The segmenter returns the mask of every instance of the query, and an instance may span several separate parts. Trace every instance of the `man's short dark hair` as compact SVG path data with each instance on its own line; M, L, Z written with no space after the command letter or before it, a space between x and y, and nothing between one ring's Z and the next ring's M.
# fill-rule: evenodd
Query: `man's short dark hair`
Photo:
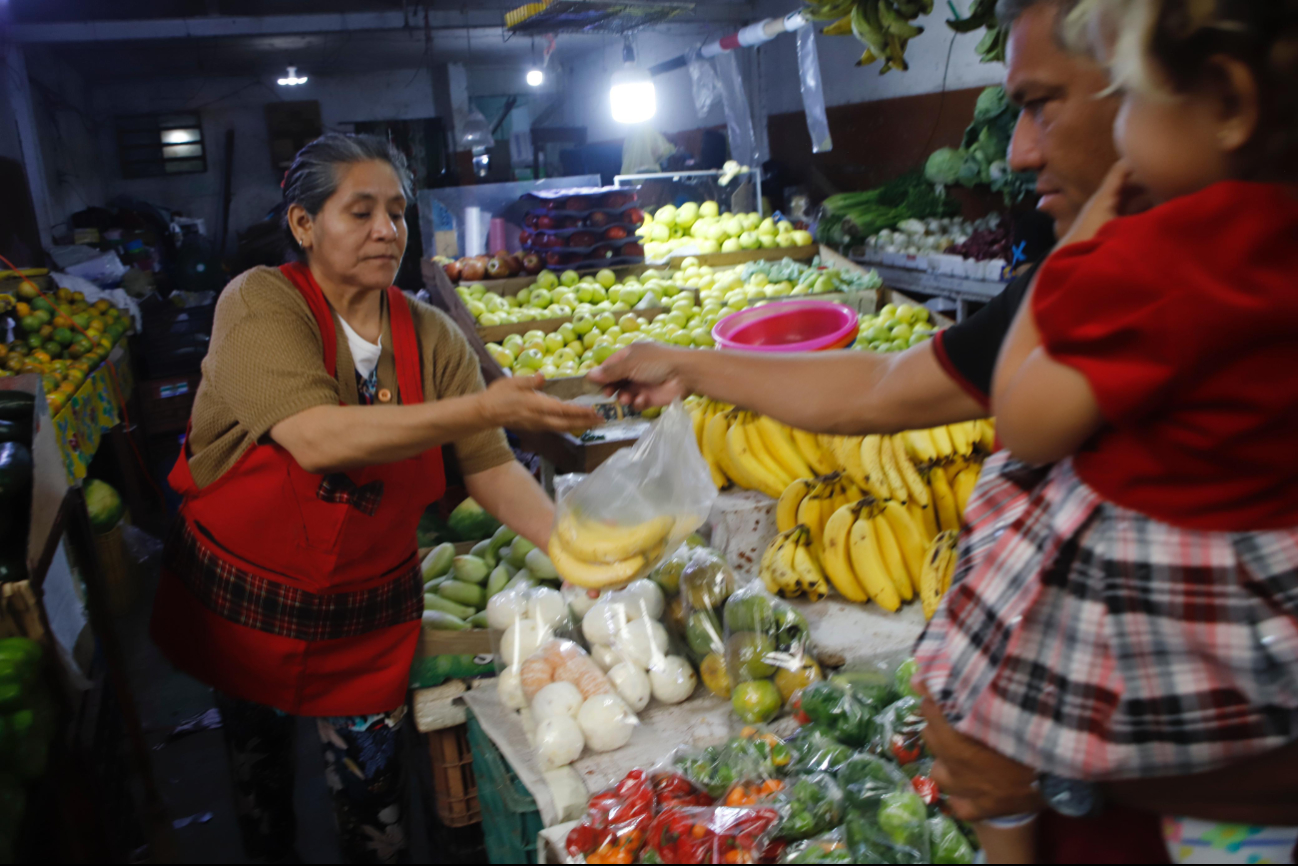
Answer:
M1077 5L1078 0L998 0L996 8L996 15L1001 26L1008 28L1024 13L1030 8L1047 3L1056 7L1060 13L1059 22ZM1056 33L1062 45L1061 33L1057 26Z

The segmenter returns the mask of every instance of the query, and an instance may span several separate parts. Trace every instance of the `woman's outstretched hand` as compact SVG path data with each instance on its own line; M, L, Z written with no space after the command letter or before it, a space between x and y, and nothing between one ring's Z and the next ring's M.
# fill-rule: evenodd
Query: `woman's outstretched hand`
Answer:
M680 377L678 363L690 350L677 349L647 342L631 344L611 356L600 366L593 369L587 374L589 380L605 386L605 395L617 393L621 402L638 410L667 405L687 395L687 389Z
M482 416L489 426L532 431L565 431L585 430L603 423L602 417L590 407L575 405L553 398L539 391L546 381L541 374L524 377L503 377L492 383L479 397Z

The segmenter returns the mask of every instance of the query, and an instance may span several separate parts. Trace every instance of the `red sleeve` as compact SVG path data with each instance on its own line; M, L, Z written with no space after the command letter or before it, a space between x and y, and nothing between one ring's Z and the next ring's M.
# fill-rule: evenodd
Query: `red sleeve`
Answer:
M1033 299L1033 312L1045 349L1054 360L1080 371L1089 381L1104 417L1112 424L1135 420L1161 407L1179 370L1185 370L1189 353L1196 351L1195 339L1182 331L1179 339L1168 339L1175 328L1170 316L1176 294L1168 290L1167 281L1150 272L1149 259L1126 253L1138 245L1102 235L1095 240L1059 249L1042 268Z

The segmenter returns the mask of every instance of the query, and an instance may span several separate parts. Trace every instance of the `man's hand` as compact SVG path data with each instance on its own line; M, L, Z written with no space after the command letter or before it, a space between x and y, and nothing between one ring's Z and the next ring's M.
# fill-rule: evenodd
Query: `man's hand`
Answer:
M482 417L488 426L534 431L565 431L585 430L600 424L603 419L593 409L564 402L539 392L546 381L541 374L525 377L504 377L493 382L485 391L478 395Z
M927 723L923 735L926 744L936 759L930 776L943 793L949 796L952 810L961 820L975 821L996 817L1039 812L1045 806L1035 785L1036 773L1033 769L1010 759L955 731L918 678L911 686L922 696L921 712Z
M679 363L691 350L678 349L646 342L633 344L615 353L600 366L590 370L587 376L591 381L605 385L605 393L610 396L616 392L621 402L638 410L658 406L664 406L687 395L687 388L680 378Z

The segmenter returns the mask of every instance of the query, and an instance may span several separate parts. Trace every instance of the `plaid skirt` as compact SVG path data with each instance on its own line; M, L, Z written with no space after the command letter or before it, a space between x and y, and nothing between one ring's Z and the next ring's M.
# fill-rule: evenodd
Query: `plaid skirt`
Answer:
M925 685L959 731L1024 764L1064 777L1093 780L1187 774L1205 771L1277 748L1298 737L1298 530L1238 533L1192 531L1172 526L1105 501L1076 476L1070 459L1046 468L1027 467L1001 452L989 458L968 508L968 523L952 588L916 647Z

